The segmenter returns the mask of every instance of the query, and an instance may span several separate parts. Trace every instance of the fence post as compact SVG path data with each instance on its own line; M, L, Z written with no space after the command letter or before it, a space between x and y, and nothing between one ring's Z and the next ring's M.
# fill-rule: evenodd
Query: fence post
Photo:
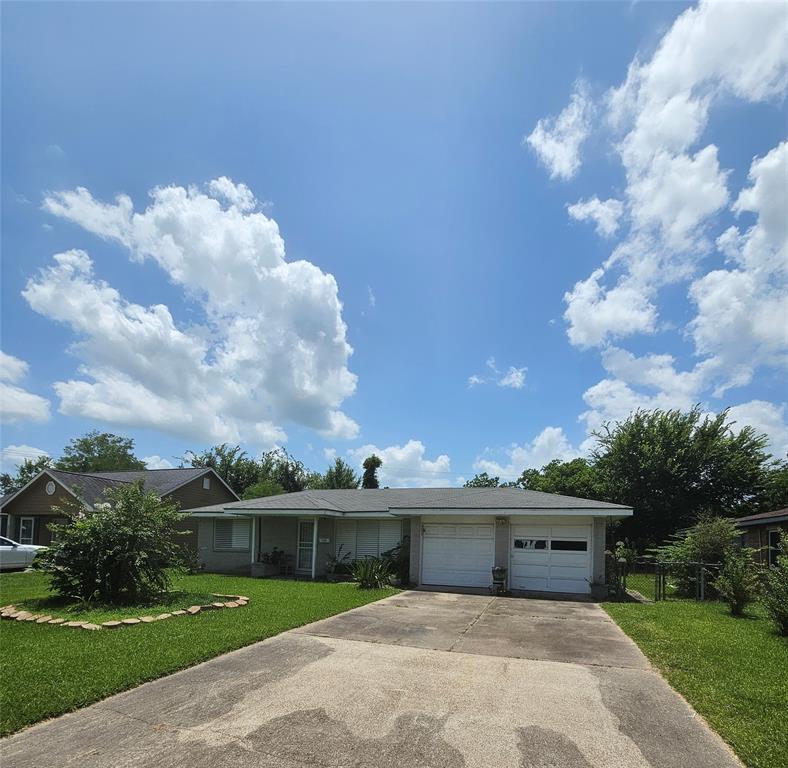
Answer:
M700 563L698 567L699 567L699 585L700 601L705 601L705 568L703 563Z

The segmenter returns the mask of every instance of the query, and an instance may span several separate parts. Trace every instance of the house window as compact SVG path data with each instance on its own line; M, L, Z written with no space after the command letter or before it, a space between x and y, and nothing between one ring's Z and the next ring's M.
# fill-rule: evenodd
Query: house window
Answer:
M214 523L214 550L233 551L249 551L249 534L250 530L249 523L251 521L244 519L231 519L223 520L217 519Z
M8 536L8 514L4 513L0 513L0 536Z
M779 545L781 534L780 529L768 530L768 564L771 566L776 566L779 553L778 545Z
M202 488L205 490L209 490L211 486L211 478L207 476L203 478L202 483Z
M397 520L343 520L336 523L335 534L335 552L341 556L348 554L350 560L362 559L366 557L378 557L383 553L392 549L400 543L402 536L401 522Z
M35 519L32 517L20 517L19 538L19 544L33 544L34 535Z
M559 540L553 539L551 542L551 550L556 551L580 551L584 552L587 551L587 541L583 540Z
M524 539L518 538L514 540L514 549L537 550L547 550L547 540L543 539Z

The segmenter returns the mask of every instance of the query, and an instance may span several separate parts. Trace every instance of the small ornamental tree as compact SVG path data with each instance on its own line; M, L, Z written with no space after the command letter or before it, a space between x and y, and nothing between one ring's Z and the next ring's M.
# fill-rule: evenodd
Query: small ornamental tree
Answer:
M777 564L766 569L764 576L761 601L768 614L774 623L778 633L782 636L788 636L788 535L782 535L778 547Z
M379 489L379 483L377 475L377 471L382 465L382 461L377 455L372 454L363 461L363 469L362 488L367 489Z
M37 557L40 566L49 576L52 590L65 597L113 603L127 603L150 598L167 591L170 586L171 570L186 567L190 558L188 551L176 539L188 532L176 530L175 525L178 520L177 505L159 498L155 493L145 492L141 483L123 485L106 491L107 502L96 503L91 510L78 503L58 510L70 518L69 523L52 525L53 539L52 544Z
M723 566L718 577L714 582L714 586L721 597L728 605L731 615L736 616L742 616L747 605L756 597L759 585L758 574L752 557L753 551L747 548L733 547L726 554Z

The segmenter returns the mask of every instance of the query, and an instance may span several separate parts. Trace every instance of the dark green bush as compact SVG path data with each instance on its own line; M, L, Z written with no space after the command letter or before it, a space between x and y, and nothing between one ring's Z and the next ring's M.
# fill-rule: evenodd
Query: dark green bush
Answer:
M145 493L141 483L120 486L107 491L106 502L98 503L91 510L80 504L59 510L71 519L67 524L51 525L54 541L38 558L40 568L49 575L52 590L65 597L114 603L132 602L166 592L170 586L170 570L188 567L190 556L186 549L177 543L177 538L187 533L174 529L178 519L177 504L163 501L154 493Z
M783 636L788 636L788 535L783 535L778 546L777 564L766 569L763 580L763 590L761 601L776 627L779 634Z
M382 553L381 557L390 563L390 568L394 576L399 579L401 584L407 584L410 580L410 536L405 536L401 542L393 548Z
M368 557L354 562L352 566L352 572L353 578L361 589L375 589L384 587L389 584L391 573L391 567L389 562L382 559L372 557Z
M745 608L757 595L759 584L758 571L752 556L752 549L733 547L726 554L723 566L713 585L722 600L726 602L733 616L742 616Z
M694 563L723 563L731 549L738 546L740 532L731 519L719 517L707 517L699 520L694 526L675 536L674 541L657 549L657 561L671 563L671 577L676 587L677 594L681 596L693 596L695 592L695 581L697 574L697 569ZM707 597L712 598L718 595L711 584L711 589L707 590Z

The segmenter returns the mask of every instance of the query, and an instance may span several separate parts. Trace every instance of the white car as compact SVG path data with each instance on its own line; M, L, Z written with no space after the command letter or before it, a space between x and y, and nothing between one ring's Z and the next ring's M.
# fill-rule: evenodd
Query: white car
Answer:
M4 537L0 537L0 570L25 569L31 565L37 553L46 547L37 545L25 544L21 544Z

